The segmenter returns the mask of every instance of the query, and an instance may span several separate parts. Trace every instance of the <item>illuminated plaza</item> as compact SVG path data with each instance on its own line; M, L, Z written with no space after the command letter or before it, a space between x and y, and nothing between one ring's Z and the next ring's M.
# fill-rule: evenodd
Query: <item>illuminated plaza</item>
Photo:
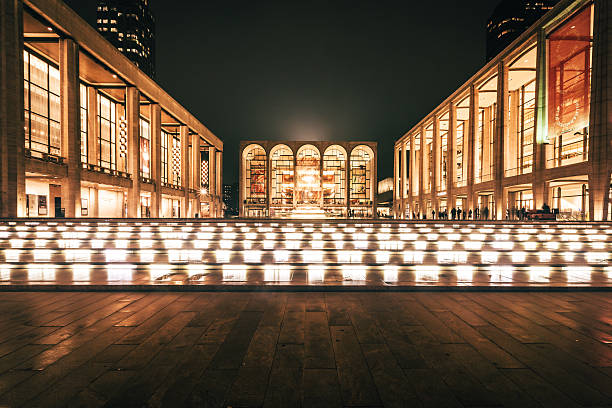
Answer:
M568 223L557 225L542 223L499 223L373 222L320 220L279 222L272 221L174 222L92 222L82 221L48 222L23 221L2 223L0 233L3 255L0 279L12 285L47 284L122 287L126 285L188 286L209 285L220 288L241 285L275 289L353 288L368 290L423 288L435 286L461 289L467 287L497 288L512 287L608 287L612 281L611 251L612 225L596 223Z

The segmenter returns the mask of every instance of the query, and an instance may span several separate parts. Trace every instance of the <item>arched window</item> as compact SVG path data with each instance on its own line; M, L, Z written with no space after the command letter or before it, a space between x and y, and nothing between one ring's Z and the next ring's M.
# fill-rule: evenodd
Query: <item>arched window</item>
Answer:
M294 181L294 171L293 152L287 145L278 145L271 150L270 159L271 183L271 204L282 205L293 205Z
M350 193L351 205L369 205L373 201L372 178L372 172L374 160L374 153L370 147L363 145L359 145L352 150L350 158Z
M245 189L245 198L248 204L265 204L266 198L266 154L263 148L258 145L251 145L243 150Z
M309 145L303 145L298 151L296 158L296 168L297 180L296 193L297 203L302 204L311 205L320 204L321 194L320 171L320 161L321 159L319 151L315 146Z
M332 145L325 150L323 158L323 173L322 178L324 204L344 204L346 199L346 159L347 155L345 149L338 145Z

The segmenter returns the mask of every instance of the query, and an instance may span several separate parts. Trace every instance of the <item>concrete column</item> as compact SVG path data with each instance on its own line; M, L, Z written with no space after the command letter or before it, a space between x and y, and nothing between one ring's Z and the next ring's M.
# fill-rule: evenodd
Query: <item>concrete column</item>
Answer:
M209 160L208 164L209 170L209 179L208 194L210 198L210 207L209 212L211 217L215 217L216 211L216 204L214 198L214 193L216 190L215 184L216 180L215 172L216 166L215 161L216 157L215 150L216 150L214 146L209 146Z
M474 197L475 168L476 147L476 132L478 131L479 101L478 89L472 84L470 88L469 127L468 128L467 141L468 149L465 150L466 154L467 164L467 201L465 210L474 209Z
M293 169L294 173L293 180L294 180L292 206L293 210L295 210L297 206L297 162L296 151L294 151L293 154Z
M437 212L439 208L437 189L438 191L438 174L440 163L439 149L440 139L439 119L438 114L434 114L433 123L432 153L433 158L432 163L433 168L431 170L431 189L432 209Z
M401 178L399 175L399 165L400 165L399 161L401 156L400 151L395 145L394 148L394 163L393 186L393 213L395 219L399 217L399 212L398 206L401 201L399 186L401 185Z
M506 128L508 121L507 102L508 78L508 73L504 66L503 60L498 63L497 90L497 99L496 126L494 134L494 178L495 182L494 195L497 219L503 219L505 216L506 199L503 190L503 186L504 170L505 166L504 161L504 142L506 135Z
M181 146L181 186L183 187L184 193L181 203L181 217L186 218L190 216L189 211L189 190L190 186L189 179L189 159L188 155L189 137L189 128L182 124L179 129L179 135Z
M451 102L449 105L449 128L447 136L448 161L447 166L447 208L449 212L456 205L456 201L454 193L454 182L456 179L456 143L457 121L457 113L455 104Z
M406 210L407 206L406 203L410 198L411 191L410 187L409 172L409 162L408 158L410 154L410 138L406 141L402 142L402 149L401 154L402 154L400 171L402 175L402 186L401 184L402 200L401 204L402 218L405 219L406 217Z
M417 170L418 171L419 185L418 193L419 211L422 215L425 211L425 207L424 190L424 165L426 145L426 130L424 124L420 128L420 139L419 162L419 166Z
M197 191L196 195L195 206L193 216L197 213L200 217L201 199L201 174L200 151L200 144L201 138L199 134L193 134L192 137L192 150L191 165L193 173L192 180L192 184L193 188Z
M607 220L609 216L608 211L609 199L612 151L612 83L607 79L612 68L612 6L608 0L595 0L594 7L594 35L590 118L589 133L590 137L589 150L589 211L590 219L598 221Z
M140 164L139 129L140 111L139 90L134 87L127 87L126 92L126 110L127 132L128 147L127 156L127 171L131 174L132 182L132 186L129 190L127 196L128 217L133 218L140 218Z
M532 187L535 209L541 208L543 204L548 202L548 189L545 180L544 175L546 167L546 145L544 144L547 140L546 133L546 83L546 36L544 30L540 30L538 34L537 47L536 76L536 114L534 120L534 128L535 134L533 140L534 163L532 169Z
M161 211L161 145L161 108L159 104L153 103L150 108L151 110L151 144L150 148L151 154L151 161L150 165L151 171L151 177L154 183L155 189L151 196L151 216L154 218L160 217Z
M243 149L240 149L239 160L239 179L238 183L239 191L238 193L239 197L239 217L245 217L244 204L245 196L244 192L245 184L245 172L243 154ZM295 177L295 155L294 157L294 179ZM294 189L294 202L295 200L295 187Z
M26 212L24 138L24 107L23 28L23 6L21 0L1 0L0 5L0 164L1 168L0 185L0 216L5 217L25 216Z
M216 188L217 194L216 192L217 210L217 217L222 217L223 215L222 187L222 151L218 150L216 152ZM269 189L267 195L270 195Z
M96 187L97 188L92 188L93 192L93 203L90 204L92 208L92 212L91 216L95 218L99 218L99 199L98 188Z
M71 38L60 39L60 84L61 124L61 151L67 165L67 177L63 180L61 188L62 207L65 208L65 216L71 218L80 216L80 202L81 194L80 175L81 171L80 146L80 120L79 67L78 46Z
M87 132L88 153L87 155L88 163L92 165L99 165L99 146L98 139L99 135L98 122L98 114L97 91L96 87L88 86L87 89L87 123L88 127Z
M350 182L352 174L351 175L350 158L351 151L350 150L350 145L347 149L346 166L346 200L347 217L349 217L350 207Z
M400 181L399 189L398 193L400 198L399 203L400 218L405 218L405 202L407 193L406 190L407 177L406 164L406 150L405 143L402 141L399 150L399 156L398 163L399 165L398 170Z
M378 218L377 211L377 198L378 192L377 169L377 157L378 155L377 146L375 147L372 168L371 192L372 202L372 209L373 213L372 214L373 218Z

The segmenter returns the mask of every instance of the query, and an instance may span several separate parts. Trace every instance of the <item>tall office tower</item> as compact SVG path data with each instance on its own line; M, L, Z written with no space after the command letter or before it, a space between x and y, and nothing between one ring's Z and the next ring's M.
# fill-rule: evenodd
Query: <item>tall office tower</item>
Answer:
M487 23L486 56L487 62L493 58L523 33L523 32L557 4L559 0L503 0L495 9Z
M155 78L155 23L154 18L149 8L149 0L98 0L96 25L99 32L143 71L151 77Z

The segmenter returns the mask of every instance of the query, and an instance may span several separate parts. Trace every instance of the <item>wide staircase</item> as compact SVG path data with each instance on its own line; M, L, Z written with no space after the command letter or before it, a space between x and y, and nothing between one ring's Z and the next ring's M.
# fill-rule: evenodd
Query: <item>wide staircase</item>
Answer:
M167 286L187 288L219 287L241 289L253 286L269 289L322 287L364 289L427 287L481 288L518 287L584 287L595 288L612 286L612 267L610 263L611 223L546 223L399 221L315 220L126 220L103 220L83 219L61 220L0 220L0 287L5 290L19 288L25 285L47 288L60 286L73 287L122 287L126 285Z

